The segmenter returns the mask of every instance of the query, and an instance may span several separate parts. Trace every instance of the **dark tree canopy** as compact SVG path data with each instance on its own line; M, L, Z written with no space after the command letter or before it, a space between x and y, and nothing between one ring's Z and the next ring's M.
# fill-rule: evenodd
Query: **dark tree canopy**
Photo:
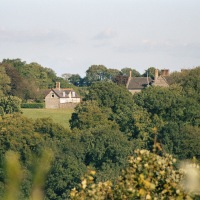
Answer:
M149 67L146 71L145 69L145 73L141 76L147 77L148 74L148 77L152 77L150 78L154 79L155 73L156 68L154 67Z
M4 66L0 65L0 97L7 95L8 95L11 89L10 85L11 81L9 76L6 74L6 70L5 70Z
M181 122L179 121L190 123L193 125L197 125L199 124L200 114L200 105L196 102L189 98L184 96L182 92L180 87L172 86L168 88L158 87L150 87L134 96L134 99L137 104L138 105L144 108L150 113L153 115L157 115L162 119L165 121L172 121Z
M122 73L119 70L115 69L111 69L107 68L103 65L92 65L91 68L90 66L86 72L86 78L85 76L87 83L87 85L90 85L95 82L100 81L108 81L108 80L112 81L114 80L116 76L120 75Z
M81 86L82 84L82 79L80 75L78 74L72 74L68 79L70 83L76 86Z
M193 69L183 70L180 72L175 72L171 74L169 78L170 84L179 84L182 88L185 94L185 96L187 96L191 98L195 99L200 103L200 67L197 67Z
M130 71L132 76L133 77L137 77L141 76L139 72L137 70L130 68L122 68L121 71L122 75L130 77L128 76L130 76Z
M67 87L71 87L68 81L60 77L57 77L55 72L52 69L44 67L39 64L34 62L29 64L19 59L4 59L0 64L0 68L2 77L0 80L0 93L1 97L3 94L16 96L22 98L23 101L27 101L28 99L32 99L36 101L38 100L42 101L44 97L42 96L40 91L44 89L53 88L55 87L55 82L60 82L62 87L66 88ZM1 86L4 90L3 92L1 88ZM3 83L1 83L2 80Z

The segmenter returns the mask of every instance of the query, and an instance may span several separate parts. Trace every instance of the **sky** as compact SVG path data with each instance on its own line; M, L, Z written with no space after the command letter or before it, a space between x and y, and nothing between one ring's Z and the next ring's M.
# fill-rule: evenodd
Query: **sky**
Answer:
M0 61L7 58L14 59L19 58L27 63L36 62L45 67L51 68L60 76L65 73L77 74L84 76L87 69L92 65L103 65L108 68L119 69L130 67L142 73L148 68L153 66L159 69L170 69L170 71L179 71L186 68L192 68L200 65L200 0L0 0Z

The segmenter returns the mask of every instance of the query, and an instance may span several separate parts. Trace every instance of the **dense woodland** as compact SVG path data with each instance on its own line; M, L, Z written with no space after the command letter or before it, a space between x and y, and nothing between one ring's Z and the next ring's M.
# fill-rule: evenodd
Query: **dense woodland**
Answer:
M158 87L148 87L141 92L133 95L126 89L124 85L131 69L133 76L146 76L146 72L142 74L130 68L121 68L123 70L109 69L102 65L93 65L86 70L86 75L83 79L77 74L63 74L62 77L57 77L55 72L36 63L27 64L19 59L12 60L6 59L0 63L0 156L0 196L5 195L9 181L7 162L8 152L13 151L17 153L23 175L20 179L19 188L19 199L28 199L35 187L35 181L37 165L41 161L43 153L46 149L53 152L50 167L46 175L44 184L39 185L44 191L45 199L53 200L74 199L127 199L179 199L198 199L199 190L188 189L181 181L185 174L179 170L179 164L184 160L190 161L199 164L200 158L200 67L171 73L169 78L170 86L166 88ZM24 117L20 108L21 102L26 102L30 99L37 102L43 102L43 90L54 87L56 81L61 82L61 87L72 87L82 95L83 100L75 109L70 121L70 128L66 129L60 125L53 122L50 118L33 120ZM148 68L148 73L153 79L155 67Z

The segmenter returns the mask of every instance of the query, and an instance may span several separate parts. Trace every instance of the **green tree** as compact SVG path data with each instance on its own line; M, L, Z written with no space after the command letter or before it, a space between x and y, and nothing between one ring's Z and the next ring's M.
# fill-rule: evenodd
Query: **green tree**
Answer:
M3 116L4 114L4 110L2 106L0 106L0 116Z
M168 88L156 87L150 87L146 89L140 93L133 96L135 103L145 109L150 117L150 123L148 127L147 132L153 134L151 138L147 140L152 145L151 139L154 138L153 144L158 148L157 150L165 151L177 156L179 159L188 158L192 155L196 155L198 158L198 153L194 150L193 146L194 142L190 142L188 141L198 140L198 135L190 133L192 129L196 134L197 130L195 127L199 127L200 123L200 106L195 100L184 95L182 88L178 86L173 85ZM189 154L185 148L191 150ZM190 139L187 138L190 136ZM188 146L188 148L185 147Z
M4 97L0 98L0 105L3 109L6 114L10 114L16 112L21 112L21 99L17 98L19 97L10 96L8 97Z
M137 77L141 76L139 72L137 70L130 68L122 68L121 71L122 75L127 76L129 77L130 75L130 70L132 74L132 77Z
M10 78L11 82L10 84L11 88L10 92L8 93L13 96L17 96L21 98L23 98L23 93L25 92L24 89L24 80L20 75L16 68L15 68L10 64L5 63L5 64L0 65L4 67L5 67L6 73Z
M153 80L154 79L155 73L156 68L154 67L149 67L146 71L145 69L145 73L141 75L144 77L147 77L147 74L149 78L150 76Z
M31 99L37 99L38 94L38 87L35 83L35 82L30 79L26 79L26 77L23 77L15 67L10 63L4 63L0 65L5 68L6 73L10 78L11 81L10 84L11 89L10 90L7 94L14 96L16 96L24 100ZM21 68L25 67L24 66L19 69L23 70Z
M128 76L124 75L117 75L113 80L113 82L117 84L117 85L126 86L126 85L128 81Z
M72 129L76 128L90 130L88 129L104 126L111 127L108 129L118 129L128 137L126 138L130 140L139 148L145 148L152 149L154 144L155 132L157 133L159 130L155 131L155 127L158 128L162 124L160 120L156 120L156 116L151 119L151 115L144 109L135 104L132 98L132 96L125 87L119 86L111 82L107 82L106 81L94 83L89 89L89 91L84 100L80 105L76 107L71 119L70 124ZM152 124L153 121L156 124Z
M107 68L105 66L101 65L92 65L91 68L90 66L86 72L86 76L88 81L88 85L89 85L94 82L99 81L106 80L107 78Z
M181 72L175 72L171 74L170 75L169 80L170 84L179 84L182 88L184 92L184 95L194 99L199 103L200 101L200 83L199 85L200 79L200 67L197 67L193 69L182 70Z
M20 199L26 199L30 194L31 184L32 178L31 169L30 165L31 165L34 154L39 155L40 150L44 147L44 138L40 136L40 134L34 132L34 127L31 119L28 119L19 114L12 115L5 115L0 121L0 132L1 130L0 139L0 158L1 156L0 165L0 185L3 185L3 187L0 187L0 194L4 193L6 184L6 179L4 171L4 160L6 152L11 150L17 153L20 157L20 161L22 165L23 175L23 182L20 188L21 193L20 194Z
M187 125L181 124L180 125L175 122L170 122L166 125L165 125L158 135L158 139L161 144L162 144L163 151L171 154L182 160L185 159L190 159L194 157L196 157L199 161L200 157L200 153L199 145L198 145L200 141L200 128L196 126Z
M82 82L82 79L79 74L75 74L71 75L69 79L68 79L70 83L76 86L81 86Z
M121 131L127 134L130 134L133 130L134 122L133 115L134 111L140 109L134 102L131 94L125 87L119 86L114 83L110 82L97 82L99 83L94 83L89 89L89 91L85 99L88 100L93 100L97 101L99 106L102 108L110 108L112 112L111 115L110 119L116 122L119 126Z
M57 77L55 73L52 69L48 68L46 68L37 63L33 62L29 64L28 64L24 61L19 60L21 59L14 59L12 60L8 59L4 59L2 62L3 65L8 65L14 67L18 72L22 78L26 79L30 82L34 83L35 87L41 89L52 88L54 85L56 81Z
M107 69L106 76L108 80L112 80L113 81L114 80L116 76L120 75L121 73L119 70L115 69Z
M23 72L23 68L26 64L26 62L24 61L20 61L22 60L18 58L16 59L3 59L2 64L9 64L15 68L16 68L19 73L21 73L22 70Z
M122 169L127 165L127 156L132 153L133 146L131 142L127 140L126 136L118 130L109 128L109 125L106 124L89 130L84 130L80 132L80 142L84 145L85 153L85 164L93 168L97 171L96 177L96 181L104 181L109 179L116 180L116 178L119 174Z
M5 69L1 64L0 66L0 97L7 95L10 91L11 87L10 89L10 82L11 84L10 78L6 73Z
M72 135L65 129L59 126L49 119L39 119L34 122L33 120L26 118L19 114L15 114L13 115L7 115L0 119L0 158L0 194L3 194L5 190L6 177L3 169L5 153L9 150L16 152L20 155L20 162L23 168L23 177L22 184L20 188L20 199L28 199L31 193L33 178L35 173L32 165L35 161L40 162L38 159L42 153L42 148L50 148L54 152L55 160L53 161L51 169L47 175L44 189L45 195L45 199L67 199L70 190L74 187L78 185L81 176L85 173L86 169L84 162L84 149L79 141L79 137Z
M72 129L77 128L81 130L95 128L103 125L110 126L110 128L115 129L119 128L118 127L117 124L109 119L110 118L111 110L109 109L101 109L96 101L86 101L80 104L75 108L75 112L72 114L72 118L70 120L70 125Z
M151 115L155 115L156 114L160 118L165 121L187 122L193 125L197 125L199 124L200 114L200 105L196 102L193 100L189 98L184 96L182 92L180 87L172 86L168 88L158 87L150 87L137 94L133 97L136 104L146 109Z
M61 89L62 88L71 88L72 86L68 81L63 79L64 78L58 77L56 78L56 82L60 82Z
M38 120L37 118L33 124L34 124L34 129L35 131L40 133L41 134L47 135L52 138L54 137L62 139L60 138L64 137L67 134L69 134L69 130L66 129L60 125L56 123L55 124L51 118L38 118Z

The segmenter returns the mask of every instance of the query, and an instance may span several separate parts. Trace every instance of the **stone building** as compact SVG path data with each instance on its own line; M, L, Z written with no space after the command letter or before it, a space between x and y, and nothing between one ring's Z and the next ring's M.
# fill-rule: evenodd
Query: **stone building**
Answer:
M161 70L161 72L160 76L157 68L155 71L154 79L153 79L149 77L132 77L132 74L130 70L130 75L127 82L126 87L132 94L134 94L141 91L143 89L147 87L152 86L168 87L170 85L167 82L167 78L169 75L169 71L170 70L166 69Z
M56 84L56 88L51 88L45 97L45 108L50 108L54 109L59 108L74 108L79 102L80 104L81 99L79 95L71 88L60 88L60 82L57 82Z

